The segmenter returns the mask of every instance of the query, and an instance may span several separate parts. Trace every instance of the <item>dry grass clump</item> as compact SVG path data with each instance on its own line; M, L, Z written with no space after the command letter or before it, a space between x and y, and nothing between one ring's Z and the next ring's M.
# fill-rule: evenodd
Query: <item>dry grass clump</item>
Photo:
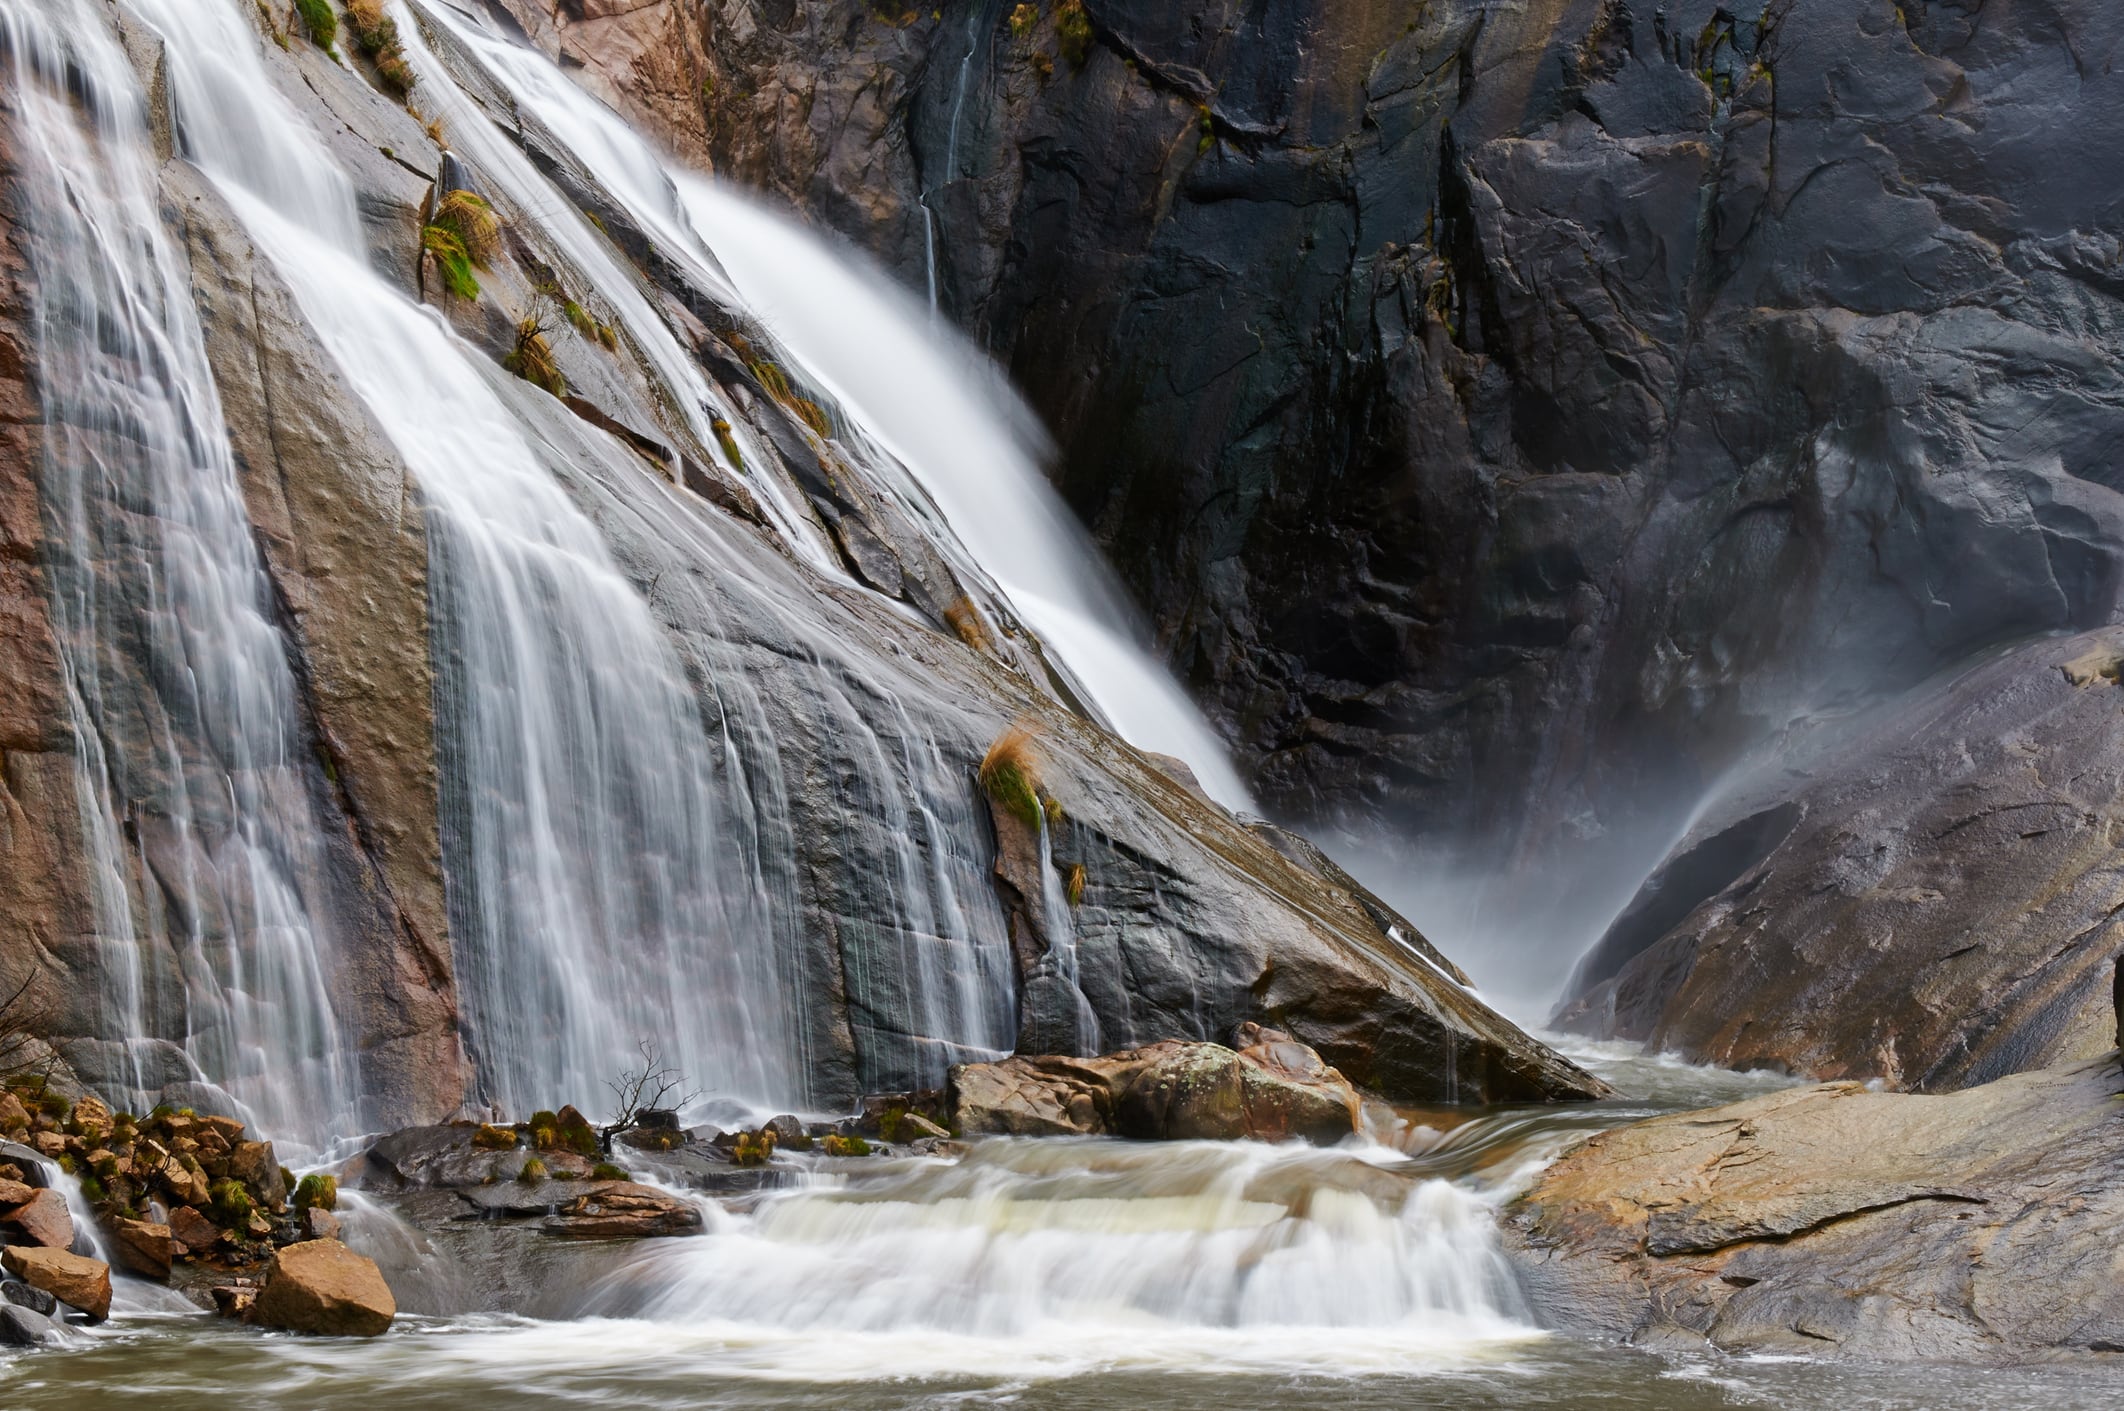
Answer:
M1028 826L1037 830L1041 825L1043 810L1039 794L1039 771L1037 749L1031 732L1022 726L1012 726L993 742L980 764L979 781L991 800Z
M1060 51L1073 67L1082 67L1087 60L1094 33L1090 20L1080 0L1064 0L1056 11L1056 29Z
M503 358L503 364L508 371L557 397L566 395L566 384L550 344L545 337L547 328L541 318L533 314L518 321L513 350Z
M371 61L384 88L403 101L415 85L415 77L405 59L394 20L384 13L378 0L347 0L347 10L356 48Z
M943 613L944 621L962 641L977 651L992 654L994 646L986 621L970 597L961 596L946 607Z
M734 470L744 470L744 460L730 424L726 419L718 417L713 420L712 429L718 443Z
M778 402L797 416L824 440L832 436L832 421L816 402L796 392L783 370L775 363L762 359L749 362L748 367L763 389Z
M451 191L440 199L430 220L430 225L447 230L458 238L471 261L480 268L488 268L500 248L501 223L486 201L473 192L461 189Z

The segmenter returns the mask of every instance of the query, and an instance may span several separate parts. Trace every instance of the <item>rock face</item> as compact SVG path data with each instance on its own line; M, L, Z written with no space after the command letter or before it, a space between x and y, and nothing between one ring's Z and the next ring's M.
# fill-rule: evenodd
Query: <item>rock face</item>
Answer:
M956 1129L963 1135L1111 1135L1150 1140L1306 1140L1330 1144L1358 1130L1360 1098L1344 1077L1304 1046L1271 1031L1239 1053L1215 1044L1170 1041L1096 1059L1025 1056L953 1069L947 1096Z
M60 1249L70 1248L74 1238L73 1222L64 1196L54 1188L37 1191L22 1203L0 1213L0 1223L15 1242Z
M323 1239L289 1245L274 1256L262 1288L246 1314L251 1321L295 1331L334 1336L377 1337L389 1329L398 1308L375 1262L351 1251L336 1240Z
M1921 689L1813 751L1813 758L1738 787L1686 837L1582 966L1576 996L1557 1015L1562 1028L1641 1041L1697 1060L1834 1078L1876 1079L1922 1091L1956 1088L2107 1051L2114 1046L2113 963L2124 947L2124 875L2114 843L2124 832L2123 630L2112 629L2029 644Z
M2115 1141L2117 1063L2104 1060L2023 1075L1944 1097L1874 1093L1850 1083L1795 1089L1722 1108L1652 1120L1601 1134L1553 1166L1507 1217L1507 1230L1540 1313L1555 1324L1668 1345L1700 1339L1726 1351L1995 1363L2124 1347L2124 1290L2117 1281L2115 1228L2124 1210L2124 1148Z
M1363 816L1446 832L1493 861L1496 833L1599 829L1687 796L1796 710L1913 683L1991 642L2110 619L2124 534L2108 453L2122 417L2112 347L2124 310L2102 184L2085 180L2120 140L2115 8L1816 0L1746 8L1700 0L1424 5L1081 0L1088 39L1065 40L1054 3L1021 28L1010 6L915 9L903 26L866 3L650 2L629 9L636 30L698 12L706 53L705 128L667 128L668 140L862 243L1006 362L1058 439L1061 483L1147 605L1179 673L1210 703L1279 811ZM555 51L651 108L658 85L628 78L628 50L554 0L509 0Z
M124 1269L150 1279L165 1280L170 1276L176 1245L169 1224L119 1218L110 1221L111 1251L117 1264Z
M110 1267L100 1261L70 1253L63 1249L16 1245L0 1249L0 1266L29 1284L50 1294L59 1301L100 1321L108 1315L111 1300Z

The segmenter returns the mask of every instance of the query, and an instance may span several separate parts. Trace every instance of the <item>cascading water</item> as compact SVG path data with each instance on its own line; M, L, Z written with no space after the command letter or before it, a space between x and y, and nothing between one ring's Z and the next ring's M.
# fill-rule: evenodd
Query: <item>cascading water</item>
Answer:
M188 287L189 271L162 222L145 103L130 63L86 0L24 5L0 3L0 42L13 84L47 441L42 476L52 608L77 746L77 795L95 882L95 948L106 1014L94 1028L122 1052L76 1051L76 1064L121 1102L143 1109L168 1082L201 1081L220 1088L254 1121L287 1137L314 1137L352 1123L358 1081L328 1001L332 943L314 893L323 869L319 825L307 787L294 681L271 610Z
M766 214L711 182L664 165L652 147L610 110L572 83L543 55L511 42L446 4L421 0L417 11L442 26L587 170L594 172L668 257L685 263L704 288L730 288L856 424L855 447L878 487L894 493L917 523L931 522L938 549L970 578L994 581L1120 734L1139 746L1183 758L1212 795L1232 808L1248 807L1250 797L1213 734L1172 678L1138 645L1127 599L1039 471L1031 452L1033 417L1015 403L980 356L937 335L922 309L879 272L862 268L802 228Z
M637 591L617 570L597 530L559 487L505 398L527 393L468 359L442 326L368 271L350 182L271 84L233 7L144 0L138 7L163 36L185 152L213 177L292 291L347 380L383 425L427 496L441 724L455 799L449 845L459 983L487 1097L510 1113L593 1096L610 1077L637 1063L636 1042L654 1039L666 1058L720 1094L767 1103L800 1096L786 1031L786 989L765 931L760 880L729 864L717 760L685 679Z

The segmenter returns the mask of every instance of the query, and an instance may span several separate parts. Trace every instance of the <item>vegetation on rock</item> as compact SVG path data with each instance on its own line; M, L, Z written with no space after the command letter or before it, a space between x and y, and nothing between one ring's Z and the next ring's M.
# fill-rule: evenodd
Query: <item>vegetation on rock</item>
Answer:
M415 78L404 57L395 21L383 12L378 0L348 0L347 10L356 48L371 61L383 86L396 97L403 99L410 93L415 83Z
M313 41L320 47L331 51L337 35L337 17L328 0L295 0L295 7Z
M1032 829L1039 829L1043 814L1043 806L1038 794L1039 782L1038 763L1032 736L1028 730L1014 725L995 740L983 758L979 770L979 782L992 801Z
M558 397L566 395L567 385L552 348L545 336L547 328L541 317L534 313L518 321L513 349L503 359L504 367L521 379Z

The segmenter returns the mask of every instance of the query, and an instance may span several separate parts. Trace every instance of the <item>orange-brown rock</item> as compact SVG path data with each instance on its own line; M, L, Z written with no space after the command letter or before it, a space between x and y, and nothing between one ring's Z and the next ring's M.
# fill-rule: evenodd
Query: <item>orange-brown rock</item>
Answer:
M222 1236L222 1230L198 1211L188 1206L177 1206L171 1212L167 1227L176 1243L187 1253L197 1255L212 1249Z
M151 1279L168 1279L177 1246L169 1225L129 1219L120 1217L110 1222L110 1251L118 1267Z
M395 1317L397 1303L375 1263L335 1240L321 1239L289 1245L274 1254L262 1288L248 1314L249 1321L296 1331L335 1336L378 1336L387 1330Z
M566 1201L544 1227L548 1233L578 1238L625 1238L698 1234L704 1226L700 1210L689 1202L658 1189L632 1182L617 1182Z
M25 1130L30 1124L29 1114L20 1101L12 1092L0 1090L0 1134L11 1134Z
M103 1262L75 1255L63 1249L32 1246L12 1245L0 1250L0 1266L32 1286L52 1295L60 1301L99 1320L108 1316L111 1294L109 1267Z
M74 1235L73 1221L63 1195L58 1190L44 1189L35 1192L30 1199L0 1214L0 1221L19 1242L59 1249L70 1248Z

